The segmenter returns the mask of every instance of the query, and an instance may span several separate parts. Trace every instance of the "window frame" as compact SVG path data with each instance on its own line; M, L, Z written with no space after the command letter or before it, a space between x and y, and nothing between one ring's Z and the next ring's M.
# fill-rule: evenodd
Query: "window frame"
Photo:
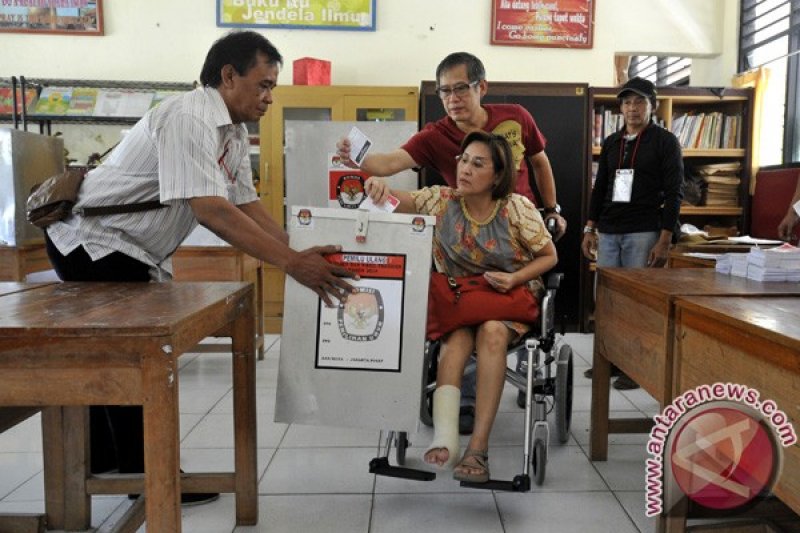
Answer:
M785 91L783 147L781 158L783 167L800 163L800 106L797 101L800 96L800 0L784 0L754 17L753 12L760 6L775 0L740 0L738 67L740 73L780 60L786 60L786 84ZM766 46L786 36L788 42L785 54L758 64L750 64L750 58L753 51ZM759 19L773 14L788 5L789 13L757 29ZM788 27L758 41L754 38L758 32L764 31L780 23L786 24L788 18Z

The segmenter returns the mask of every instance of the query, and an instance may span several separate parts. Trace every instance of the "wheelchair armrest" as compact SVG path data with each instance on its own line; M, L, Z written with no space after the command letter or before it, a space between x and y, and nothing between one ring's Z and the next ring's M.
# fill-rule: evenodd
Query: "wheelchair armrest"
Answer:
M551 273L546 276L545 284L546 290L556 290L559 288L564 276L564 273L557 272L555 273Z

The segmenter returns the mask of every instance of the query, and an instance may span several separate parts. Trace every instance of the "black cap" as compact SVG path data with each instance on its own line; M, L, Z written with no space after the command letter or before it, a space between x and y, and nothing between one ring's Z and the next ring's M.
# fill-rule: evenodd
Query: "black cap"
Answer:
M650 81L639 77L634 77L625 83L617 94L617 98L622 98L626 93L631 92L635 93L650 100L653 106L655 106L656 96L657 93L655 85Z

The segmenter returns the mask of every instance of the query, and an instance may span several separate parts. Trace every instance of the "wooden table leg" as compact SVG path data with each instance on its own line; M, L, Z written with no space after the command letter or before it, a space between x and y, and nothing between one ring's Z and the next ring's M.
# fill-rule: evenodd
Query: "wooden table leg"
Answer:
M64 445L66 452L64 467L64 501L65 513L64 517L65 529L70 531L90 529L91 525L91 498L86 489L86 481L89 474L89 418L88 407L82 406L63 407L64 435Z
M51 407L42 409L42 424L44 459L45 505L48 525L51 529L86 530L91 527L91 498L86 489L86 480L88 475L89 445L88 408L83 406Z
M160 350L149 349L143 354L142 373L144 431L145 487L145 508L147 533L168 532L181 533L181 527L179 457L178 375L176 361L177 355Z
M253 298L243 299L244 309L234 323L232 329L234 413L236 516L236 525L256 525L258 520L257 481L257 464L255 374L255 356Z
M592 372L592 393L590 427L590 461L606 461L608 449L609 419L609 392L611 364L600 352L597 345L599 340L595 339Z
M672 509L667 510L658 516L656 522L656 533L680 533L686 531L686 525L688 509L688 499L684 496L674 505ZM666 490L666 482L665 487Z
M263 308L264 304L263 297L263 274L264 276L263 262L259 261L256 273L255 295L256 301L255 315L256 325L256 333L258 340L258 360L263 360L265 352L264 325L264 313Z
M51 528L58 529L65 529L64 489L65 461L64 434L64 423L62 407L47 407L42 409L41 419L42 429L44 473L45 509L47 516L47 521Z

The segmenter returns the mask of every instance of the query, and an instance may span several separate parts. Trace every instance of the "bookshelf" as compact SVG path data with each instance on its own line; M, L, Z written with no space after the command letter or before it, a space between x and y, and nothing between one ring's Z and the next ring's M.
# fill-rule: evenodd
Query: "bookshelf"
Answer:
M712 88L658 88L658 107L655 114L658 123L673 132L681 143L686 177L706 188L702 195L695 195L692 205L687 203L688 193L680 212L680 223L690 223L702 229L707 226L715 228L735 228L741 235L749 232L749 189L751 162L752 96L752 89ZM607 122L606 116L620 113L616 94L620 88L594 87L589 89L590 159L589 178L585 188L585 219L588 214L588 205L601 147L600 143L607 132L603 127ZM593 265L582 258L583 287L593 287ZM583 330L590 330L592 305L582 307L581 319ZM602 120L598 131L598 114L602 114ZM584 301L591 302L590 294L585 294Z
M57 79L27 79L23 76L0 80L0 97L9 100L16 87L18 95L17 113L13 113L13 105L0 107L0 122L13 122L16 126L20 121L24 130L29 122L38 124L40 133L52 135L52 123L67 124L88 124L127 125L135 123L148 110L166 97L176 93L192 90L195 85L191 83L97 80ZM35 96L27 98L24 106L19 97L23 92L29 95L33 89Z

